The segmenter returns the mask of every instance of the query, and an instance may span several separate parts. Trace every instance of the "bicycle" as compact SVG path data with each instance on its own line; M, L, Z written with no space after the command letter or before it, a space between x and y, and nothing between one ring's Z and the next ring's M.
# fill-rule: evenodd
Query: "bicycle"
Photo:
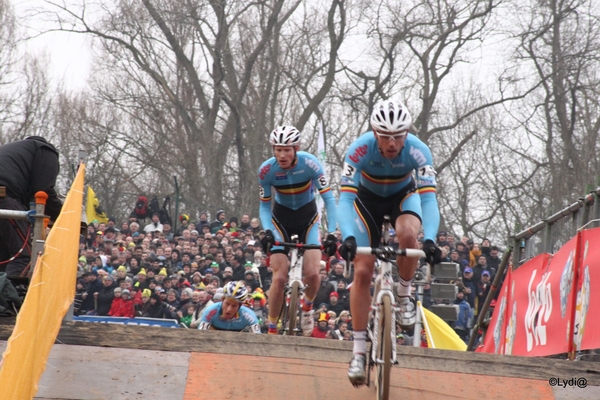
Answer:
M294 336L300 333L300 329L297 326L297 320L299 311L298 304L304 293L305 286L302 280L303 258L303 254L305 250L312 250L314 249L323 250L323 245L309 245L298 242L298 236L294 234L291 238L292 242L284 242L274 241L271 246L279 246L290 249L290 261L288 275L288 280L284 292L284 301L280 315L280 321L282 321L282 326L280 333Z
M367 353L367 386L370 386L370 370L374 366L376 370L375 386L378 400L388 400L389 396L391 364L397 364L396 343L396 314L399 310L396 304L395 297L393 290L394 284L392 276L392 260L398 256L411 257L425 257L424 251L416 249L394 249L388 246L378 248L364 247L357 247L356 255L375 255L381 262L378 267L379 273L375 282L375 291L373 295L371 305L372 319L367 328L368 335L371 342L371 348ZM389 232L389 217L385 217L383 238L386 243Z

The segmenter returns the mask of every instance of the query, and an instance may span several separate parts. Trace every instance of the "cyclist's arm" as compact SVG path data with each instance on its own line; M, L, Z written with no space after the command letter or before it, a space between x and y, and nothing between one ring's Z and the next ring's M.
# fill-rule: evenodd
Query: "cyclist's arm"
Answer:
M424 240L428 239L435 242L440 222L440 217L439 208L436 196L436 181L435 177L436 173L433 167L432 155L430 149L422 142L419 147L425 157L425 161L416 169L417 185L417 191L420 195L423 220Z
M259 195L260 199L259 212L259 216L263 229L267 230L276 231L272 221L271 201L272 197L272 190L270 180L270 167L271 169L270 160L266 160L261 166L258 171Z
M241 305L240 309L240 313L243 319L244 323L249 329L250 332L257 334L262 334L258 318L255 312L249 308Z
M219 311L219 305L222 303L214 303L204 309L201 316L199 321L198 330L208 330L212 329L212 318L217 317L218 319Z
M211 330L212 326L210 323L205 321L201 321L197 329L200 330Z
M350 155L354 154L357 148L360 144L355 141L349 148L345 156L341 175L340 196L337 209L337 220L342 234L342 238L345 239L350 236L355 236L354 229L355 223L353 219L348 217L353 214L354 203L357 193L362 168L359 162L355 162L351 160Z

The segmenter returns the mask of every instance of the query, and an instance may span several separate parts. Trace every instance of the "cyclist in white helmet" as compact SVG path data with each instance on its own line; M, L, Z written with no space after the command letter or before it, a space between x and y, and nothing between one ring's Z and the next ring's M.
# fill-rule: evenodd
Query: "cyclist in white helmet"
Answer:
M247 329L251 332L256 333L261 333L259 321L253 310L243 305L248 297L248 292L244 281L231 281L226 284L224 288L222 301L213 304L209 306L203 311L198 328L200 330L209 330L211 329L233 331L241 331Z
M380 243L383 217L389 214L401 248L418 248L417 236L423 223L425 238L423 249L428 256L428 263L440 263L440 252L435 243L440 218L436 194L436 183L432 157L429 147L409 132L412 122L411 114L401 102L393 100L382 100L375 104L370 121L372 130L363 134L351 144L345 156L341 178L341 190L338 208L338 218L343 240L339 250L343 258L349 261L354 259L354 279L350 297L350 304L354 333L354 354L348 373L351 383L357 387L366 383L365 359L366 349L366 332L370 302L370 288L373 272L375 257L370 255L356 255L357 246L378 247ZM418 259L398 257L399 277L398 301L399 311L397 321L403 328L410 329L415 323L416 309L414 300L411 296L411 285L417 267Z
M260 166L258 172L260 195L260 220L267 233L261 241L264 251L268 251L273 240L290 242L293 235L297 235L301 243L312 245L320 245L319 228L319 217L314 194L315 188L321 195L326 205L328 237L324 243L328 254L334 255L337 249L334 233L336 229L336 204L322 165L314 155L299 150L300 133L294 126L279 126L270 133L269 141L273 148L274 157L267 160ZM268 326L270 334L277 334L277 323L283 300L284 287L287 281L289 264L287 250L279 246L271 248L270 264L273 270L273 280L268 294L269 304ZM321 256L320 250L306 250L304 254L303 281L306 286L302 303L301 326L303 335L310 336L314 327L313 310L313 301L320 286L320 277L319 273Z

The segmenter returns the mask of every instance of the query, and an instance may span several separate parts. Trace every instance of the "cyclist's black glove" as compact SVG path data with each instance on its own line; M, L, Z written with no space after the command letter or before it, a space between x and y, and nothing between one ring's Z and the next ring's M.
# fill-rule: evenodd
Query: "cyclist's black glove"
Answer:
M323 244L324 252L330 257L335 255L337 251L337 238L332 234L328 234L327 238L326 239Z
M351 261L355 258L356 254L357 246L355 238L351 236L344 240L344 241L340 247L339 252L343 259L347 261Z
M267 229L264 236L260 241L262 248L265 253L269 253L272 245L275 240L274 236L271 230Z
M431 240L427 239L423 245L423 251L425 252L426 258L427 263L431 265L439 264L441 261L441 251L437 245Z

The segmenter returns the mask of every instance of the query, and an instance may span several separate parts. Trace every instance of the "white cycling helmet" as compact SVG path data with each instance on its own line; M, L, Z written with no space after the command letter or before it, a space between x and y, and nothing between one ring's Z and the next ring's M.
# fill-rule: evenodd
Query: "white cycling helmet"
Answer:
M244 282L242 281L231 281L226 284L224 288L223 297L226 298L231 298L241 303L242 303L246 300L248 296L248 292Z
M294 146L299 145L300 139L300 133L295 127L291 126L279 126L272 131L270 135L270 140L271 145L278 146Z
M393 133L410 130L412 122L412 118L406 107L401 102L390 99L386 100L381 100L376 103L371 114L370 122L373 130L383 133Z

